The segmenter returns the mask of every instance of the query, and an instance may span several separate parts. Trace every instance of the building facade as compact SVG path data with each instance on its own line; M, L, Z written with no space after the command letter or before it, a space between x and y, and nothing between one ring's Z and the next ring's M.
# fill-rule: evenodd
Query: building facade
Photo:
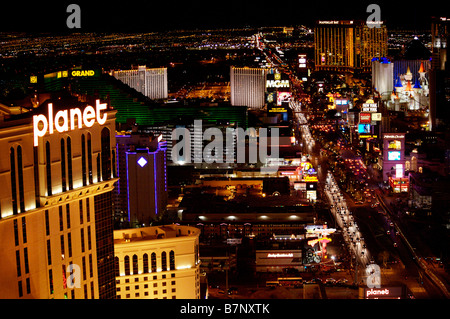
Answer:
M316 71L348 71L352 72L357 70L367 72L371 71L371 60L375 57L383 57L387 55L387 30L385 25L381 24L377 27L370 28L364 21L336 21L317 21L314 32L315 52L315 65Z
M0 158L0 181L3 186L0 190L0 254L2 261L0 265L0 298L58 299L115 298L113 230L112 217L112 193L115 181L115 112L97 100L96 110L93 106L71 101L62 101L43 104L32 112L0 123L0 150L5 155Z
M117 299L200 299L200 274L199 241L200 230L194 227L173 225L157 226L118 230L114 231L115 263L117 295Z
M168 85L167 68L148 68L145 66L139 66L130 70L115 70L111 72L111 75L151 99L168 99Z
M158 217L164 212L167 202L166 143L150 136L150 135L132 133L129 135L116 135L117 147L117 155L120 180L116 191L117 199L116 211L127 216L128 223L133 226L149 225L151 221Z
M264 107L265 103L266 75L267 73L265 69L259 68L249 68L247 67L241 68L231 66L230 71L230 81L231 103L232 106L246 106L251 109L259 109Z

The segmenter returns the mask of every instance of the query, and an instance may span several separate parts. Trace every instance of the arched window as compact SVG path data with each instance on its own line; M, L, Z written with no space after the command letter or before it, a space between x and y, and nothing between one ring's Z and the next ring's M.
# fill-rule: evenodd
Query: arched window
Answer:
M71 138L69 137L67 137L67 158L68 176L68 184L69 190L72 190L73 188L73 182L72 163L72 155Z
M66 159L65 146L65 142L63 138L61 140L61 173L62 191L65 192L66 190L66 163L65 157Z
M166 253L164 250L161 254L162 272L163 271L167 271L167 258Z
M46 143L46 168L47 186L47 196L51 196L52 194L52 184L51 167L51 163L50 144L48 140Z
M101 162L102 176L102 180L105 181L111 179L111 160L110 139L110 132L108 128L104 127L101 132Z
M127 254L124 259L124 265L125 271L125 275L130 275L130 262L129 257Z
M93 182L92 162L92 146L91 139L91 135L88 131L87 136L87 152L88 164L89 180L89 184L92 184Z
M83 186L85 186L87 185L87 181L86 162L86 139L84 134L82 134L81 138L82 156L82 180Z
M133 274L138 274L138 257L137 255L133 255Z
M151 255L151 270L152 272L156 272L157 270L156 257L156 253L153 252Z
M115 260L115 275L116 277L120 276L120 268L119 263L119 259L116 255L114 262Z
M19 203L20 211L21 213L25 212L24 188L23 174L22 153L22 148L19 144L19 146L17 146L17 163L19 190Z
M15 151L13 147L12 146L10 149L10 168L11 184L12 200L13 214L15 215L18 213L17 196L16 173L15 155Z
M175 270L175 255L173 250L171 250L169 254L169 260L170 266L170 270Z
M148 259L148 255L146 252L143 256L143 273L148 273L149 271Z

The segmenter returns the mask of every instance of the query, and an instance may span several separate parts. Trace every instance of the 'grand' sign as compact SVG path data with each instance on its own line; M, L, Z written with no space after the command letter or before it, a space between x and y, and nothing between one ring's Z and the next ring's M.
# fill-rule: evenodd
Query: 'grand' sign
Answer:
M92 127L96 121L101 125L105 124L107 118L107 114L105 111L101 116L101 111L107 108L107 103L100 103L100 100L96 100L96 106L95 108L89 105L82 111L78 108L74 108L67 110L62 110L53 115L53 103L48 103L48 116L42 114L33 116L34 146L38 146L38 138L44 136L46 133L53 134L54 130L61 133L69 131L69 122L70 124L70 130L75 130L75 123L77 122L77 128L81 129L83 124L87 127ZM76 117L77 121L75 121Z

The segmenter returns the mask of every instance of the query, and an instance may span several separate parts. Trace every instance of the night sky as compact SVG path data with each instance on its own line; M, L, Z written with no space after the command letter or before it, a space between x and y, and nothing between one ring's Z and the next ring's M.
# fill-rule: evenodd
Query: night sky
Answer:
M313 26L315 20L344 19L361 19L366 20L370 13L365 12L369 3L377 3L381 9L381 19L387 22L388 28L417 29L430 29L430 15L445 15L445 10L442 6L443 2L436 1L423 3L400 1L358 0L346 1L314 0L310 1L300 0L285 0L269 1L265 0L195 1L157 1L153 0L147 1L126 0L112 1L84 1L74 0L49 3L38 1L27 3L15 1L2 8L2 20L0 31L54 31L59 32L74 31L66 27L66 20L69 15L66 11L67 6L71 3L79 4L81 8L81 28L75 31L87 32L93 31L116 32L142 31L147 32L182 28L187 29L197 29L221 27L227 28L247 26L265 26L304 25Z

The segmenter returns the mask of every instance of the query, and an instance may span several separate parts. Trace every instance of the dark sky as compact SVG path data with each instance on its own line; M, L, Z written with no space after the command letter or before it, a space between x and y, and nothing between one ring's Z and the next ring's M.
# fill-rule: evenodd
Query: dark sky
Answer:
M366 19L371 14L366 12L367 6L371 3L377 3L381 9L381 19L387 22L388 28L422 29L430 27L430 15L445 15L445 8L441 8L444 2L434 0L420 3L407 1L353 0L349 1L311 0L238 0L204 1L186 0L182 1L158 0L141 1L131 0L87 1L83 0L59 1L51 3L40 1L25 3L17 0L2 7L2 19L0 27L0 31L72 31L66 25L66 20L69 15L66 11L68 4L75 3L81 6L81 29L76 31L86 32L93 31L158 31L181 28L191 29L200 28L255 26L305 25L312 26L315 20L342 19ZM450 11L446 15L450 17Z

